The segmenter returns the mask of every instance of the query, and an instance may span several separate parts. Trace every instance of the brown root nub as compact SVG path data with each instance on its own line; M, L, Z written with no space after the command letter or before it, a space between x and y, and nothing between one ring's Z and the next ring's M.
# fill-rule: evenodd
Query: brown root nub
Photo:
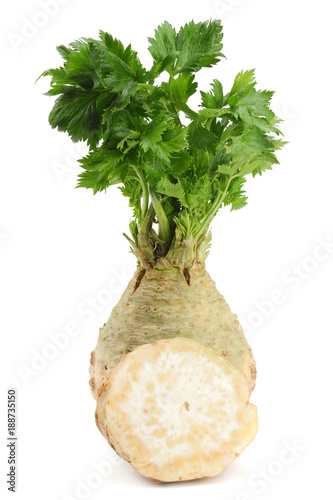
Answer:
M97 398L96 420L102 433L118 454L128 461L143 475L153 480L162 482L181 481L217 475L235 459L253 439L257 430L257 418L256 407L249 403L249 390L247 380L244 374L214 350L196 341L181 337L157 341L152 344L141 345L125 356L102 383Z
M184 267L182 270L182 273L187 284L188 285L190 286L191 282L191 276L188 268Z
M144 269L141 269L137 276L137 277L132 294L134 294L137 289L138 289L140 285L142 280L144 277L146 273L146 269L142 268Z

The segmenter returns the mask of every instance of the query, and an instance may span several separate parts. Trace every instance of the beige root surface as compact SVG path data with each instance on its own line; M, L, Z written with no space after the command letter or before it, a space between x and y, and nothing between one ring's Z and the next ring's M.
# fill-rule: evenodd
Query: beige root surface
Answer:
M214 283L203 265L192 267L190 285L186 281L181 273L174 270L167 271L147 270L142 279L143 271L140 265L104 327L100 329L99 339L96 348L91 357L90 378L91 389L95 398L102 382L124 357L138 346L153 343L161 339L184 337L195 340L214 349L223 357L244 373L247 379L250 393L255 386L256 370L251 348L246 340L236 315L232 313L224 298L218 291Z
M188 338L175 338L144 345L127 354L103 382L99 390L97 401L96 421L102 433L118 454L128 461L142 474L156 481L171 482L217 475L234 460L253 439L257 430L257 418L256 407L249 403L249 390L246 376L214 350Z

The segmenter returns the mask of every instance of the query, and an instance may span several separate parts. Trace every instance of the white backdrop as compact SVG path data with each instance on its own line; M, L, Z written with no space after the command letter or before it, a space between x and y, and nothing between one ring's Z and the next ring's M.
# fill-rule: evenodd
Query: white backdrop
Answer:
M289 0L153 1L19 0L2 3L1 111L2 149L0 194L1 350L1 498L12 498L7 490L6 409L7 388L16 387L18 395L18 467L17 500L56 500L124 498L179 498L190 495L193 500L209 496L213 500L265 500L326 498L331 489L332 445L332 274L333 270L332 183L332 66L331 5L329 0ZM220 17L224 26L224 60L214 69L201 71L198 87L205 90L215 76L228 88L238 70L255 68L259 87L274 90L273 109L286 121L282 127L289 144L279 155L281 165L248 183L249 205L238 212L220 211L213 224L213 246L206 266L234 312L240 316L257 361L258 381L251 401L258 406L260 426L257 437L241 456L218 477L180 484L157 485L140 476L130 465L116 458L93 422L95 405L88 386L89 355L97 340L98 328L105 322L137 265L122 234L127 228L131 210L116 188L95 196L86 190L74 190L79 169L75 161L85 150L71 143L67 136L50 129L47 119L53 100L41 94L48 89L48 81L33 82L43 70L62 64L55 45L66 44L81 36L96 37L101 28L135 47L144 64L150 65L147 38L165 18L178 28L192 18L196 21Z

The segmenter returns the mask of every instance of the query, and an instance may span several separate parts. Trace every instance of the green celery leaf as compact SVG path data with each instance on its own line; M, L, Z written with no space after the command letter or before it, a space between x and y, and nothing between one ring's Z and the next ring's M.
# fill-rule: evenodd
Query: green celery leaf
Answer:
M235 78L234 83L230 92L227 97L231 96L230 97L236 94L241 94L245 92L243 91L249 91L254 87L256 83L255 78L255 71L253 68L252 70L242 71L237 74Z
M167 196L168 196L180 199L185 197L185 193L183 188L181 184L179 182L173 183L171 182L169 178L165 177L162 177L160 181L158 183L156 187L156 191Z
M176 58L177 47L176 46L177 41L177 37L175 29L171 25L171 24L165 21L162 25L158 26L158 27L155 31L155 38L147 38L150 43L149 50L155 61L157 63L165 67L163 68L169 72L172 71L173 66Z
M164 132L162 138L161 146L167 151L172 152L177 152L181 151L188 146L186 139L187 129L180 125L174 126L170 125Z
M130 131L129 133L118 142L117 147L120 151L122 151L123 155L126 155L127 153L138 145L139 145L139 141L138 139L140 134L136 131Z
M194 83L194 76L190 73L184 73L179 75L176 79L170 76L169 83L169 93L171 100L186 103L190 96L196 92L197 87L197 83Z
M121 183L126 176L127 164L123 162L123 156L121 152L116 150L109 150L101 147L100 149L91 153L78 161L84 170L78 177L78 183L77 187L92 188L94 193L104 190L111 185Z
M49 116L49 121L53 129L57 127L59 131L67 131L74 142L83 141L87 141L90 146L95 147L102 137L104 130L101 120L101 116L103 111L103 107L112 102L113 97L112 93L104 95L105 100L101 100L101 94L97 91L90 91L90 92L73 87L58 97Z
M133 210L133 215L136 220L141 220L141 202L140 202L142 194L142 188L140 183L136 179L132 179L126 181L125 185L119 187L119 188L123 195L129 198L129 205Z
M141 137L140 144L142 148L145 152L155 144L160 141L163 133L168 127L171 117L167 116L163 113L161 113L151 121L147 125L144 132Z
M231 205L231 210L239 209L245 206L247 202L247 198L244 193L243 186L246 181L246 179L242 177L237 177L231 181L227 194L224 199L223 204L225 206Z
M223 56L221 52L222 48L222 40L223 36L221 22L218 20L195 23L192 21L181 28L177 34L175 30L169 23L165 22L155 30L155 38L149 38L150 45L149 50L156 63L162 64L168 57L168 63L164 68L173 76L179 73L199 71L202 67L210 67L218 62Z
M255 126L265 132L272 132L280 135L280 131L275 126L278 121L274 113L269 107L271 99L274 93L269 91L259 91L255 89L254 70L239 73L236 77L234 84L230 92L226 97L226 102L230 108L230 112L236 119L240 119L247 124Z
M218 109L212 108L204 108L199 110L199 114L204 118L208 119L211 118L218 118L226 116L230 116L230 110L227 108Z
M67 55L64 54L65 59L64 68L67 74L68 80L83 89L88 90L92 88L100 88L100 61L93 43L83 39L71 43Z
M201 90L202 102L202 106L209 109L218 109L222 107L223 103L223 90L222 85L219 81L215 79L211 85L212 85L213 89L211 92L206 93L202 91Z
M223 56L221 52L222 48L222 40L223 36L221 22L218 20L201 22L196 24L192 21L181 28L177 36L177 43L176 48L178 53L174 73L195 72L204 67L210 67L218 62Z
M188 127L188 137L189 145L196 148L208 151L214 153L216 147L217 141L217 137L204 126L200 117L196 117Z
M192 158L190 154L186 151L183 150L172 154L171 158L170 156L170 161L167 172L171 175L176 176L178 176L187 171L191 162Z
M146 73L138 57L137 52L133 51L130 44L125 48L121 42L108 33L100 31L100 38L103 43L98 43L94 42L99 50L102 54L105 66L102 66L105 71L122 70L135 78L141 77Z
M152 165L148 163L143 163L142 166L147 183L155 189L162 177L166 175L164 171L157 165Z

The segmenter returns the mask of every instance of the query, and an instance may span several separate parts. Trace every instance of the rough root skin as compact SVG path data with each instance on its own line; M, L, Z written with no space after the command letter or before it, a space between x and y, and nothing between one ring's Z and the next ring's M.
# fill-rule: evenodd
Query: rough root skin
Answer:
M100 329L98 342L91 359L90 373L91 377L90 384L93 395L96 399L98 390L104 379L123 357L138 346L169 338L186 337L197 341L214 349L244 373L248 381L250 394L254 388L256 376L256 370L251 348L246 340L236 315L232 313L224 298L218 291L214 283L202 264L191 267L189 286L180 270L145 270L139 265L129 284L104 327Z
M249 403L249 392L246 376L214 350L188 338L175 338L141 346L125 356L100 386L97 399L96 422L101 432L115 451L137 469L142 475L159 482L184 481L202 477L215 476L224 470L244 449L253 439L257 431L257 418L256 407Z

